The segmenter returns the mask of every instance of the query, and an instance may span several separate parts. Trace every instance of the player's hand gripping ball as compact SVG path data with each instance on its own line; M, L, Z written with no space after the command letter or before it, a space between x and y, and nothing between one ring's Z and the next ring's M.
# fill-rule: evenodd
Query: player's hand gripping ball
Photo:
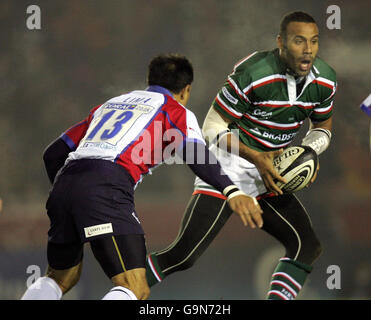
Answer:
M276 180L277 186L285 193L293 193L298 191L305 187L310 182L316 171L318 164L318 156L314 150L307 146L293 146L286 149L278 156L273 161L274 167L282 177L286 179L287 183L285 184Z

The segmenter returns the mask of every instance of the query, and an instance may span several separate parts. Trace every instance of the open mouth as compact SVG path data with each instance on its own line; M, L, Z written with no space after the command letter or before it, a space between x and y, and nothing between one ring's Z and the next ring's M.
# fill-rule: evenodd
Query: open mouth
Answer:
M301 59L299 63L299 67L301 71L309 71L311 67L312 63L312 60L310 59Z

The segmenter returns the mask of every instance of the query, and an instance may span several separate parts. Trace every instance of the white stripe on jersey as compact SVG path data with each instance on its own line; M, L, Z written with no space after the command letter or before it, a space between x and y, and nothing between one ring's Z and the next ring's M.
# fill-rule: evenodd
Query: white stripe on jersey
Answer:
M297 287L297 289L301 290L302 286L293 278L291 276L284 272L277 272L273 274L272 277L273 278L277 276L281 276L287 279L293 284Z
M247 87L242 90L244 93L248 92L251 88L268 81L276 79L287 79L286 75L278 74L274 74L266 77L264 77L258 80L253 82L247 86Z
M256 122L269 127L269 126L273 126L278 128L287 129L293 129L297 127L298 126L303 124L303 121L297 122L293 122L289 124L284 124L270 121L266 120L260 120L257 118L248 114L245 114L245 116L255 121Z
M268 296L271 294L275 294L282 298L284 300L291 300L279 291L277 290L272 290L268 292Z
M270 105L277 106L277 107L286 105L295 106L309 107L313 106L314 107L321 104L320 102L310 102L296 101L292 102L288 101L280 101L268 100L266 101L261 101L253 102L254 105Z
M259 52L257 51L254 52L241 60L235 64L233 71L233 74L239 66L253 56L257 53Z
M297 296L297 292L291 287L286 283L282 281L277 280L273 280L272 282L271 280L271 285L277 285L281 286L290 292L293 297L295 298Z
M308 106L315 105L313 106L319 105L322 103L320 102L307 102L299 101L295 101L294 105L295 104L296 105L298 104L304 106Z
M333 100L328 107L322 108L316 108L314 109L314 113L326 113L332 109L333 105Z
M217 94L217 101L221 104L233 114L237 117L242 117L243 114L238 112L234 109L228 106L221 98L219 94Z
M333 87L335 86L335 82L332 81L328 79L321 77L317 77L315 80L323 82L332 86Z
M271 100L267 100L265 101L257 101L252 103L255 105L267 104L278 105L276 106L291 104L290 101L277 101Z
M257 140L258 141L262 144L271 148L279 148L284 147L290 144L292 140L291 138L289 141L282 144L273 144L263 139L258 138L256 135L261 133L256 131L257 130L251 129L250 129L255 135L252 135L254 134L248 132L247 130L242 128L241 126L237 125L241 130L248 133L252 138Z
M228 75L228 80L231 85L233 88L237 93L237 94L247 101L247 102L251 103L249 99L241 89L240 91L240 89L233 79L229 76Z

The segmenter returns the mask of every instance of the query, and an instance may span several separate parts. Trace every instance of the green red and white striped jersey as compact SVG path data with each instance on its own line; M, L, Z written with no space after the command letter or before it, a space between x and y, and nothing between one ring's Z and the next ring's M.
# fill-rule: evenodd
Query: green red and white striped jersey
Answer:
M287 65L280 59L278 48L271 51L254 52L237 63L213 102L213 106L224 115L233 121L229 129L239 129L240 140L250 147L260 151L267 151L288 146L295 136L306 118L310 118L314 122L320 122L330 118L333 111L333 103L337 85L335 71L321 59L317 57L310 72L304 81L304 86L297 95L296 81L294 77L287 73Z

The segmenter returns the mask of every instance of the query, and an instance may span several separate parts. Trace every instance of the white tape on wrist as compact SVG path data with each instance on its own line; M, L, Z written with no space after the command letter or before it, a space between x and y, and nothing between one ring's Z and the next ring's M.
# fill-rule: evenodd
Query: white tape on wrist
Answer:
M248 195L244 192L239 189L236 185L230 185L223 190L223 194L227 197L227 201L237 196L244 195L244 196L248 196ZM249 196L253 199L255 205L258 205L258 202L255 197L253 197Z
M235 185L231 185L227 187L223 190L223 195L227 197L228 197L228 195L232 190L237 189L234 191L238 191L240 189Z
M328 147L330 143L331 137L331 133L329 130L321 128L317 128L313 129L310 129L302 141L302 145L311 147L317 154L318 155L325 151Z

